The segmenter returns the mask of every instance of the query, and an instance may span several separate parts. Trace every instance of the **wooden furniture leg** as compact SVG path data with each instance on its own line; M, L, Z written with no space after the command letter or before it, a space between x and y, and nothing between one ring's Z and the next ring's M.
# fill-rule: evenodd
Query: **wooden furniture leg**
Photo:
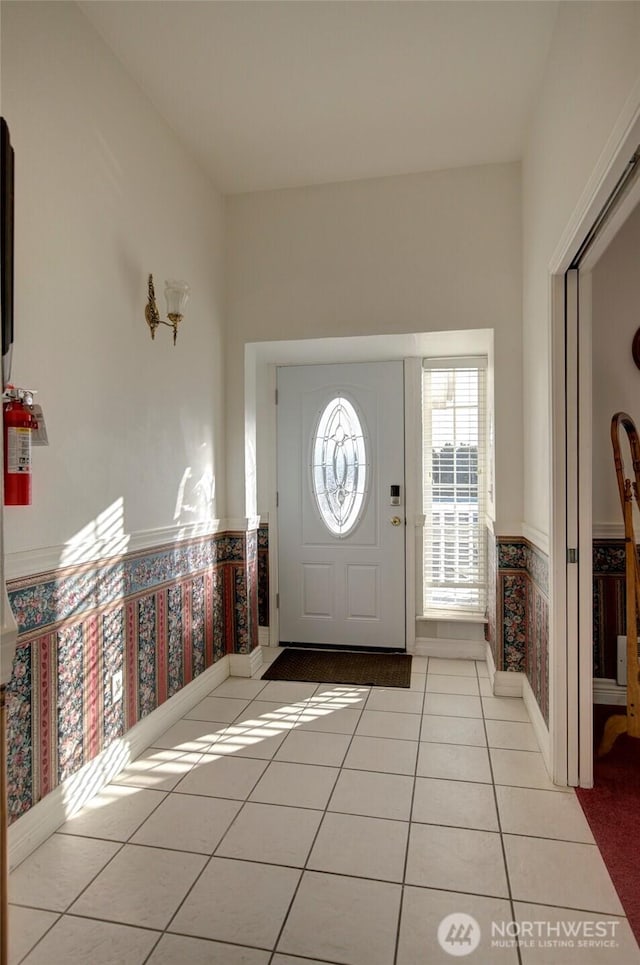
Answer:
M607 720L597 756L600 757L609 752L618 736L624 732L635 738L640 738L640 663L638 655L638 614L640 606L640 568L633 524L633 502L640 504L640 445L635 425L627 414L621 412L614 415L611 425L611 434L616 472L625 528L626 613L627 657L627 701L626 714L615 714ZM625 476L619 440L619 431L622 426L628 437L634 473L634 482Z

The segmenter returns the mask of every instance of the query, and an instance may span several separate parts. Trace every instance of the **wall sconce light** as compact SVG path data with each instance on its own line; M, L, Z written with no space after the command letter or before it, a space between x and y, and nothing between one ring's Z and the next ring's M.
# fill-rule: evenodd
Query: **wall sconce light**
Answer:
M150 273L148 281L148 302L145 308L145 317L151 331L152 340L155 338L155 331L159 324L166 325L173 328L173 343L176 344L178 326L184 316L184 310L190 295L190 289L187 283L183 281L166 280L164 292L167 303L167 313L169 321L161 319L158 311L152 275Z

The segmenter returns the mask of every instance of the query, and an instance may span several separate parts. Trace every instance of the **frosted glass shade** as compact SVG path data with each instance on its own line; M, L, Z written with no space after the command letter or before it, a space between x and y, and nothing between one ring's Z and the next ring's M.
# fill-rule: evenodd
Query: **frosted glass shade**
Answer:
M186 282L177 280L167 280L165 283L165 289L164 291L167 304L167 311L170 316L172 314L184 316L184 311L190 295L190 288Z

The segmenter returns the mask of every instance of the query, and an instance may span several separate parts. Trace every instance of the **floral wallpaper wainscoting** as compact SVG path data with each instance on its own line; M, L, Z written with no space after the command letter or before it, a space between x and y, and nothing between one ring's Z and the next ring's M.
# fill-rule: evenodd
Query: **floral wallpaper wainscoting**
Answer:
M8 792L10 821L17 819L58 785L227 653L250 653L258 644L258 608L259 532L226 532L130 554L117 559L79 565L8 582L9 599L19 628L18 648L8 691ZM112 686L113 676L122 673L122 693Z
M495 625L491 613L489 617L489 635L496 669L526 673L546 724L549 720L549 683L548 660L549 618L549 557L523 537L495 537L495 552L491 546L489 556L490 580L495 579Z

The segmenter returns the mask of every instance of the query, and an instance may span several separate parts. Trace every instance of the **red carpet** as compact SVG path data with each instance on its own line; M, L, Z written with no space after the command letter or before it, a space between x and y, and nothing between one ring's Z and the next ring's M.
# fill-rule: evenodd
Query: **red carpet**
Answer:
M640 740L623 735L618 737L611 751L601 759L594 762L594 788L589 790L577 788L577 794L636 938L640 945ZM594 715L598 711L594 728L598 741L606 716L623 708L610 708L594 707Z

